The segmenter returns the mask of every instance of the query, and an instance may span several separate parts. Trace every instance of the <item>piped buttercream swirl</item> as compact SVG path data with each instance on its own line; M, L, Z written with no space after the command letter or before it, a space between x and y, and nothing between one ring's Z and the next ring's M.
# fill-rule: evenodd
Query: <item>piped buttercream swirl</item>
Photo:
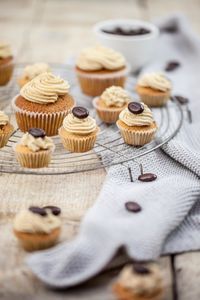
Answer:
M87 118L81 119L80 119L76 117L71 113L65 117L65 118L63 122L63 126L66 131L73 134L82 135L87 135L92 133L96 131L97 129L97 125L95 119L89 116Z
M9 121L9 117L2 111L0 111L0 125L6 125Z
M70 87L67 81L65 81L59 77L54 75L51 73L46 72L39 75L23 86L20 92L20 95L28 101L40 104L46 104L53 103L57 101L59 96L66 95L68 92Z
M32 135L27 132L27 133L24 134L21 139L20 144L27 147L30 150L34 152L36 152L40 150L45 150L54 149L54 145L53 140L49 137L46 136L43 138L40 137L38 138L33 137Z
M138 85L144 87L150 87L150 88L165 92L171 90L172 86L170 81L168 80L164 74L160 73L147 73L149 74L144 74L138 81Z
M130 112L128 108L126 108L120 113L119 118L122 121L127 125L130 126L147 126L151 125L154 121L152 113L148 106L143 103L142 104L144 108L143 112L139 114L135 114L131 112Z
M23 77L30 79L30 80L43 73L47 72L51 72L51 69L49 65L45 63L34 63L36 64L28 65L24 68L23 75Z
M104 69L109 70L116 70L121 68L125 66L126 63L124 58L123 55L113 49L101 46L94 46L96 47L92 47L84 49L80 54L80 55L77 60L76 64L80 69L88 71L96 71Z
M107 88L100 97L100 98L104 103L107 107L119 107L119 108L131 101L130 95L129 95L127 91L120 87L116 86L112 86L108 88Z
M12 56L12 54L11 49L9 45L5 43L0 43L0 58L6 58Z

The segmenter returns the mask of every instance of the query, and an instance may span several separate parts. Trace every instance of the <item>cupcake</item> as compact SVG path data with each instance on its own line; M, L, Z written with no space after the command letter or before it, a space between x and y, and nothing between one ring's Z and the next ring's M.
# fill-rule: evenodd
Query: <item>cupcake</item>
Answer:
M141 264L143 263L136 263L134 264L125 266L121 272L116 282L113 286L113 291L119 300L159 300L163 299L164 289L163 278L159 266L155 263Z
M4 147L7 143L14 130L14 127L11 125L9 121L9 117L2 111L0 111L0 148Z
M4 43L0 43L0 86L3 86L7 84L10 80L12 76L14 67L14 62L12 53L9 45Z
M115 123L118 119L120 113L127 105L131 100L130 96L127 91L120 87L116 86L113 86L108 88L104 91L100 97L98 97L94 98L93 102L93 106L94 106L100 119L106 123Z
M51 70L48 64L44 63L34 63L36 64L28 65L25 67L21 76L18 80L18 83L21 88L28 82L30 81L37 76L43 73L47 72L51 72Z
M87 48L83 50L77 60L76 65L76 71L81 88L84 93L90 96L98 96L102 94L105 89L113 85L118 86L124 87L125 82L128 69L126 65L125 58L119 53L112 49L101 46L94 46L96 47Z
M127 108L126 108L121 112L119 116L119 120L117 121L117 125L120 131L125 142L125 143L136 146L142 146L148 143L153 139L155 134L157 130L157 126L156 123L153 118L151 110L143 103L134 102L130 102Z
M14 146L14 150L16 155L16 157L21 166L27 168L38 168L47 167L49 164L51 160L51 156L55 148L54 144L51 138L46 136L45 131L41 129L37 128L31 128L28 132L23 135L19 143Z
M72 97L69 93L69 83L60 78L56 76L51 73L46 72L39 75L23 86L20 92L20 94L15 97L12 102L12 106L16 117L17 123L21 131L26 132L31 128L36 127L45 130L47 136L52 136L58 134L58 128L61 126L65 116L67 115L69 111L74 105L74 101Z
M52 206L48 206L43 208L32 206L27 210L23 210L17 214L14 220L13 226L13 230L15 235L18 239L23 248L27 251L33 251L45 249L51 247L56 244L60 234L61 228L61 222L60 215L61 211L58 207Z
M158 107L162 106L169 100L171 93L172 86L170 81L168 80L164 74L160 73L150 73L142 76L139 79L136 87L136 91L140 97L143 102L149 106L154 107Z
M64 147L68 150L72 152L86 152L92 149L94 146L99 129L96 123L95 119L89 116L88 110L82 107L76 107L73 108L71 113L66 116L63 122L63 126L59 130L59 135L62 141Z

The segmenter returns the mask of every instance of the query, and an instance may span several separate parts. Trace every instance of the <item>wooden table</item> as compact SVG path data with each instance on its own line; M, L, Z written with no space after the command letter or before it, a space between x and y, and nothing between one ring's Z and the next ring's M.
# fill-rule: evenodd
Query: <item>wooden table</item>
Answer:
M94 23L103 19L118 17L125 17L149 20L177 11L185 13L189 18L195 30L200 33L200 21L199 16L200 0L170 0L166 1L162 0L103 0L99 1L85 0L62 0L58 1L54 0L45 1L35 0L0 0L0 39L10 42L16 54L18 62L64 62L72 55L76 54L80 48L94 43L94 37L90 29ZM14 299L15 295L19 299L62 299L67 298L72 300L83 299L102 299L109 300L114 299L111 290L111 284L119 269L110 270L100 275L83 286L62 293L49 290L30 273L25 268L23 261L26 254L19 248L13 235L11 222L14 214L22 208L34 203L43 204L51 203L61 206L64 212L64 227L62 239L69 239L78 231L79 221L87 209L95 200L102 185L106 174L105 170L99 170L94 172L86 172L80 175L68 175L45 177L39 176L7 174L0 174L1 197L0 214L0 299ZM200 290L198 280L200 273L200 252L189 253L164 257L159 260L165 275L167 291L165 299L200 300ZM79 204L74 205L74 199L79 200Z

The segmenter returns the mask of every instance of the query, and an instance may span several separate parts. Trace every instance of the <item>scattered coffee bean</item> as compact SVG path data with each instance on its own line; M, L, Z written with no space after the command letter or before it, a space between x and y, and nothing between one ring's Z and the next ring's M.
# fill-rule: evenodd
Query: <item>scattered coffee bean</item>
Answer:
M134 263L133 265L133 269L135 273L137 273L141 275L147 275L151 273L151 271L146 267L142 264L140 263Z
M28 133L32 135L33 137L38 138L44 138L46 135L45 131L43 129L37 128L32 128L28 130Z
M128 108L131 113L136 114L140 114L144 111L144 107L141 103L137 102L131 102L128 104Z
M51 205L43 207L45 209L50 209L52 213L52 214L56 216L61 214L61 209L59 207L55 206L49 206Z
M160 31L166 33L173 34L178 32L179 30L178 25L177 23L174 23L167 25L160 28Z
M41 208L36 206L33 206L29 207L29 210L33 213L38 214L42 216L46 216L47 214L46 210L43 208Z
M175 95L171 98L175 98L175 100L176 100L182 105L187 104L189 101L189 99L185 97L177 95Z
M136 213L141 211L142 209L141 207L138 203L131 201L128 202L127 203L126 201L125 206L128 211Z
M149 29L141 27L136 29L125 29L118 26L111 30L107 29L103 29L101 30L105 33L116 35L129 36L133 36L149 34L151 31Z
M173 71L179 67L180 67L180 63L177 61L171 61L169 62L168 62L165 68L165 72L166 71L168 72Z
M72 110L73 115L78 118L81 119L87 118L89 114L89 112L86 108L78 106L76 108L75 106Z
M138 178L138 180L142 181L143 182L149 182L153 181L157 179L157 175L156 175L152 173L143 173L145 174L141 174Z

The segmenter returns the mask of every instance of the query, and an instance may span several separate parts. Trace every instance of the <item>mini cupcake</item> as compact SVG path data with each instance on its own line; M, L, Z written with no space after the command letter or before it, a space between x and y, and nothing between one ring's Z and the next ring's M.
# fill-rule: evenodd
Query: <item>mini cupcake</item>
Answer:
M136 102L130 102L127 108L126 108L121 112L119 116L119 120L117 121L117 125L120 131L125 142L125 143L136 146L142 146L148 143L153 139L155 134L157 130L157 126L156 123L153 118L151 110L145 104Z
M14 62L12 53L9 45L4 43L0 43L0 86L3 86L7 84L10 80L12 76L14 68Z
M12 102L12 106L14 110L18 126L23 132L27 132L31 128L36 127L45 130L47 136L52 136L58 134L58 129L62 124L63 120L70 110L74 105L74 101L72 97L69 93L69 83L60 78L50 73L46 72L39 75L23 86L20 92L20 94L15 97Z
M43 73L47 72L51 72L51 70L49 65L45 63L34 63L36 64L28 65L24 68L23 73L19 79L18 78L18 83L21 89L26 83L27 83L37 76Z
M51 138L47 137L44 130L37 128L31 128L28 132L23 135L21 141L13 147L16 155L16 157L21 166L27 168L38 168L47 167L49 164L51 160L51 156L55 148L54 144Z
M162 106L169 100L171 93L172 86L170 81L168 80L164 74L160 73L150 73L144 75L139 79L136 87L136 91L140 97L143 102L149 106L154 107L158 107Z
M116 86L113 86L108 88L104 91L100 97L98 97L94 98L93 102L93 106L94 106L100 119L106 123L115 123L118 119L120 113L127 105L131 100L130 96L127 91L120 87Z
M63 144L66 149L72 152L86 152L92 149L94 146L99 129L96 123L95 119L89 116L88 110L82 107L74 107L71 113L66 116L63 122L63 126L59 130L59 134Z
M113 286L113 291L116 295L119 300L159 300L163 299L164 289L163 279L161 271L159 267L156 263L140 264L142 263L136 263L134 264L125 266L121 272L116 282Z
M45 249L51 247L56 244L60 234L61 228L61 222L60 215L61 211L58 207L50 206L42 208L33 206L28 209L29 210L24 210L20 212L16 216L14 220L13 229L15 235L18 239L23 248L27 251L33 251Z
M94 46L96 47L87 48L83 50L77 60L76 65L76 71L82 91L86 94L90 96L98 96L102 94L105 89L113 85L118 86L124 87L125 82L128 71L126 64L125 58L119 53L112 49L101 46Z
M14 127L11 125L9 121L9 117L2 111L0 111L0 148L4 147L7 143L14 130Z

